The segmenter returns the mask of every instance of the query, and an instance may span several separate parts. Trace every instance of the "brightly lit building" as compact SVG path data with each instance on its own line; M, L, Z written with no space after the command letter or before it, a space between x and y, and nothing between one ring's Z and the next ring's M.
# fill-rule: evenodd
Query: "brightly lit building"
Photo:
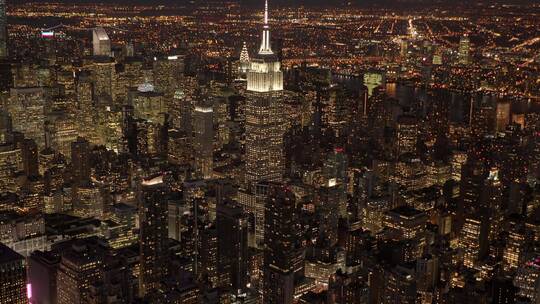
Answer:
M214 136L213 123L213 108L209 105L204 105L203 104L195 106L193 113L194 153L195 151L195 168L198 177L206 179L212 177L213 165L213 140Z
M169 191L168 185L164 180L164 176L158 176L153 178L142 181L138 195L139 207L140 259L139 294L142 297L159 289L162 280L166 275L165 262L166 264L166 243L168 235L168 231L167 227L168 221L168 206L166 198Z
M540 299L540 258L536 258L527 262L519 267L513 281L514 286L518 288L517 295L528 299L532 303L537 303Z
M246 120L245 125L246 133L246 153L245 157L246 167L246 182L250 185L262 180L275 181L281 180L284 171L283 148L283 135L281 98L283 91L283 75L280 69L280 64L270 45L270 32L268 22L268 6L266 1L265 7L263 33L261 45L257 56L251 60L251 65L247 75L247 82L248 98L245 111Z
M468 36L462 36L459 43L458 58L458 63L462 65L468 65L470 62L470 40Z
M96 56L111 56L111 42L109 37L105 30L101 27L96 27L98 28L93 29L93 55Z
M244 41L243 46L240 54L238 70L240 77L240 78L245 79L249 70L250 66L250 59L249 54L246 43Z

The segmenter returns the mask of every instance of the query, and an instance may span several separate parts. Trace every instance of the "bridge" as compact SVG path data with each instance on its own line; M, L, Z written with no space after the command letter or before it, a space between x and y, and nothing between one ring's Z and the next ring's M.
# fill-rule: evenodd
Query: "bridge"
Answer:
M70 25L66 25L62 23L59 24L48 28L45 28L41 29L41 32L52 32L58 29L64 28L72 30L81 31L91 31L97 28L99 28L97 27L87 27ZM129 30L110 25L101 25L103 26L98 26L100 27L108 29L112 29L118 31L125 32L129 32Z

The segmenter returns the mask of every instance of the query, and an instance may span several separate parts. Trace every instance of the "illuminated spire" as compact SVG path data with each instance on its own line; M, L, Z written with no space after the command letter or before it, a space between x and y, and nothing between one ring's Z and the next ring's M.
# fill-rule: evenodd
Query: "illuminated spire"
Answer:
M246 42L244 42L243 45L240 55L240 62L249 62L249 55L247 47Z
M273 54L273 51L271 50L270 41L270 34L268 22L268 0L265 0L265 1L264 22L262 40L259 52L260 55L266 55Z
M265 4L264 19L264 24L267 28L268 24L268 2L269 1L265 0Z

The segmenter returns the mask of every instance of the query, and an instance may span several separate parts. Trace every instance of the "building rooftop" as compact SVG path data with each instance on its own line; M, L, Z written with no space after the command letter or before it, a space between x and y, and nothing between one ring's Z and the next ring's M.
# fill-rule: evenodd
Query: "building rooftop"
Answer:
M20 260L24 260L24 257L13 250L2 243L0 243L0 264L2 264L16 261Z
M100 41L104 41L109 40L109 36L108 35L104 29L105 28L99 27L94 29L94 32L96 36Z
M414 208L407 206L400 206L389 211L389 213L392 213L397 215L401 217L404 217L411 218L420 216L424 214L423 212Z

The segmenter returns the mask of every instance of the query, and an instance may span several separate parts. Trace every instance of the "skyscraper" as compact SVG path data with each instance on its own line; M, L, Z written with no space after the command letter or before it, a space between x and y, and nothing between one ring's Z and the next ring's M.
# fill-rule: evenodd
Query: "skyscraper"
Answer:
M70 246L62 249L61 260L58 267L57 280L57 299L59 304L78 303L85 303L88 299L91 285L102 280L102 275L101 268L103 264L106 249L98 244L95 239L80 239L72 242Z
M71 143L71 157L73 174L73 178L76 184L80 186L88 184L90 181L91 168L90 167L90 155L89 142L83 138L79 137L76 141Z
M28 258L28 284L31 284L32 290L31 300L36 303L47 304L57 303L57 277L59 264L61 259L51 252L45 252L37 250L32 253Z
M0 58L8 57L7 56L7 40L8 36L7 29L6 6L6 0L0 0Z
M241 78L245 79L245 78L250 66L250 59L248 50L245 42L244 41L243 46L240 54L239 63L239 74Z
M261 45L258 53L251 61L250 69L247 74L247 82L248 98L245 111L246 121L245 125L246 131L246 182L250 185L263 180L274 181L280 181L284 172L283 150L283 134L281 100L283 88L283 75L280 69L280 64L270 45L270 32L268 22L268 3L265 2L264 22Z
M27 295L26 276L26 263L24 257L3 244L0 242L0 304L23 304L28 303Z
M288 304L293 303L295 287L295 283L304 276L304 253L301 244L300 230L295 196L287 186L275 183L269 185L268 199L265 208L264 260L263 297L264 303L273 303Z
M101 27L98 27L93 30L93 55L96 56L111 56L111 42L109 37L105 30Z
M38 149L36 144L34 140L30 139L24 139L22 143L22 150L23 168L26 176L31 177L35 177L39 175L38 158Z
M468 36L462 36L460 40L459 45L458 56L458 60L459 64L464 65L468 65L470 62L470 40Z
M166 243L168 235L168 231L167 227L168 221L168 206L166 198L168 192L168 188L167 184L164 180L164 176L159 176L142 181L139 192L140 248L140 261L139 292L140 296L145 296L158 288L162 279L166 274L166 269L165 265L166 259Z
M197 177L206 179L212 177L213 165L213 140L214 136L213 123L213 108L208 105L196 105L193 114L194 147L195 157L195 165Z
M245 291L247 283L248 261L248 220L240 205L227 201L217 205L216 227L218 231L218 254L219 260L218 267L218 271L221 277L220 281L223 287L230 288L235 292L241 293Z

